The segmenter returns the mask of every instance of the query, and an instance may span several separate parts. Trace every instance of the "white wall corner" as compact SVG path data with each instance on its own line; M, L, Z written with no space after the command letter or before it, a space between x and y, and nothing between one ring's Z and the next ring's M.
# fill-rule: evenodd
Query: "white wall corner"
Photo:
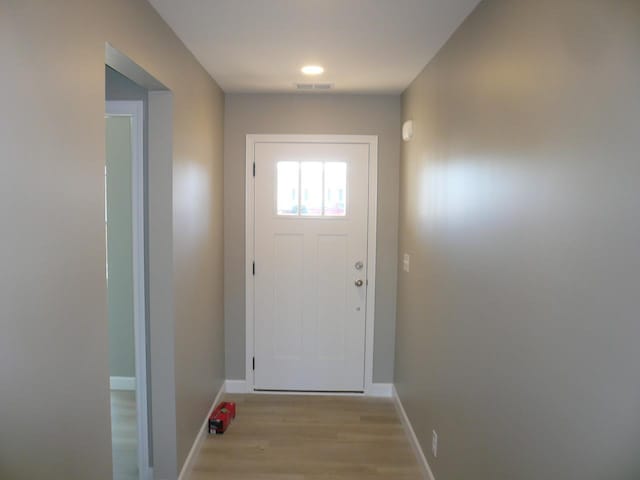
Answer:
M248 383L244 380L231 380L227 379L225 383L225 389L227 393L237 394L250 393Z
M422 449L409 419L399 397L394 385L392 385L392 394L395 406L406 434L416 457L421 467L425 480L435 480L435 478Z
M190 476L193 465L192 465L197 455L208 432L208 420L216 405L221 401L223 396L226 391L226 382L223 382L212 403L212 404L205 417L202 425L195 438L192 446L186 458L177 480L186 480Z
M132 377L110 376L110 389L115 390L136 391L136 377Z
M393 383L372 383L369 390L366 392L366 396L377 397L385 397L389 398L393 397Z

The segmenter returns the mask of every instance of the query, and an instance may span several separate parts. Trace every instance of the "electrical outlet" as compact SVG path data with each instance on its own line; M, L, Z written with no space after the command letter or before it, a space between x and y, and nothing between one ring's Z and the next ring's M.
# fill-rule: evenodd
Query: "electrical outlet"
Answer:
M434 429L432 432L432 451L434 459L436 456L437 458L438 440L438 436L436 431Z
M405 272L409 272L410 270L410 255L407 253L405 253L403 257L403 269Z

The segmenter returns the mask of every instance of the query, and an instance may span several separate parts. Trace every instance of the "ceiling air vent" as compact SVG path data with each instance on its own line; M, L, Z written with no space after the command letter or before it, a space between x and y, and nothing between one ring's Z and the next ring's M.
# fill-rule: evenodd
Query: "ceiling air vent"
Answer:
M303 90L307 91L316 90L330 90L333 86L332 84L328 83L296 83L295 85L298 90Z

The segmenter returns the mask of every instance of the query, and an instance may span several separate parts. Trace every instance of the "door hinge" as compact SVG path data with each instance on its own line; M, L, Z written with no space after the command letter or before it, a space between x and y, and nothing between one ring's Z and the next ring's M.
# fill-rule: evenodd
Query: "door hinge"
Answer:
M252 368L254 372L255 370L255 357L253 357L252 362Z
M255 275L255 260L252 265L252 270L254 277Z
M256 175L256 165L254 161L253 166L253 177L257 176Z

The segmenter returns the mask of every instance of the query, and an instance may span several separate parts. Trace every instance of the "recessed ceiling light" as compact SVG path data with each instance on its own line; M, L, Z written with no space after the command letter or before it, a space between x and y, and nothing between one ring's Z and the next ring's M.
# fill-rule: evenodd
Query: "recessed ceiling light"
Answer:
M319 75L323 73L325 69L321 66L317 65L309 65L302 67L302 69L301 70L303 74L308 75Z

